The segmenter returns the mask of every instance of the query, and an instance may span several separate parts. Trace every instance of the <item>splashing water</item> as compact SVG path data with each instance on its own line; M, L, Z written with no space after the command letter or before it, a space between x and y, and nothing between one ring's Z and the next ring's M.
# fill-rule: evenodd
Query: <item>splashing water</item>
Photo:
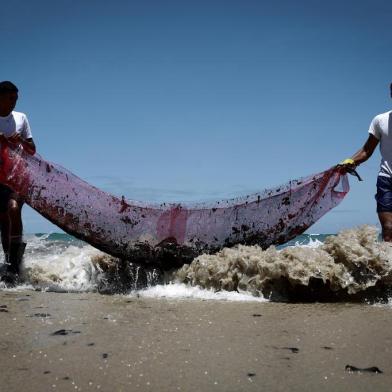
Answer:
M278 249L272 246L265 251L257 246L238 246L231 248L226 248L214 255L205 254L198 257L190 264L164 275L158 270L151 268L147 269L109 256L80 241L68 236L50 235L29 237L23 268L24 285L18 288L31 288L56 291L97 291L107 293L131 293L144 296L175 298L194 298L240 300L248 300L252 297L261 299L306 301L325 300L339 301L344 300L370 300L379 299L388 300L389 291L392 286L392 246L387 243L379 242L376 228L367 226L343 231L337 235L328 236L312 235L291 243L283 249Z
M249 292L257 296L262 295L273 299L316 300L339 300L364 298L368 295L381 297L388 294L388 288L392 282L391 264L392 260L392 248L390 244L378 241L377 228L365 226L343 231L336 236L327 237L324 244L313 243L307 246L291 246L279 251L273 246L264 251L259 246L240 246L230 249L226 248L214 255L201 255L189 265L184 266L172 275L176 281L218 290Z
M35 288L60 292L71 292L91 291L96 290L97 283L101 272L92 262L93 257L101 252L79 241L75 240L67 236L65 241L57 238L53 239L48 235L42 236L32 236L27 239L27 247L24 259L22 274L23 279L28 283Z

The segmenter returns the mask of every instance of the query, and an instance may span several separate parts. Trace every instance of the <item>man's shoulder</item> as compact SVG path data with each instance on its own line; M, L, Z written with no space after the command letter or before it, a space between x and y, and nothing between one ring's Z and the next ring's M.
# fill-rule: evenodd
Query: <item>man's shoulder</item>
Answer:
M392 111L386 111L388 112L381 113L375 116L373 120L374 121L378 121L389 120L389 118L392 114Z
M27 115L25 113L21 112L13 111L12 114L14 117L14 118L18 118L23 120L26 119L27 119Z

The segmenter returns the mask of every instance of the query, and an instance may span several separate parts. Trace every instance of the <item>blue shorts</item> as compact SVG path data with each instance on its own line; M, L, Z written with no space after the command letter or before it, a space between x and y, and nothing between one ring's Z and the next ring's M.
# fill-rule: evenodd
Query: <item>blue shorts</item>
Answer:
M382 176L378 176L377 183L377 192L375 196L377 203L377 213L384 212L392 212L392 178Z

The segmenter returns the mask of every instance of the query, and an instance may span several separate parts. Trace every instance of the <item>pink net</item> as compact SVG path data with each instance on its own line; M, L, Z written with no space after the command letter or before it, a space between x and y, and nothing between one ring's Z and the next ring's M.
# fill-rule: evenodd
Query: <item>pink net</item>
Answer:
M341 173L337 167L300 179L290 181L279 187L243 197L211 203L188 204L176 203L149 204L115 197L92 186L60 166L46 161L38 155L30 156L20 148L15 149L3 144L1 148L1 159L0 180L22 196L30 206L66 232L113 256L145 264L153 264L166 268L173 268L189 262L196 256L204 252L214 252L224 247L239 244L257 244L264 248L272 244L281 244L300 234L341 201L349 190L347 175Z

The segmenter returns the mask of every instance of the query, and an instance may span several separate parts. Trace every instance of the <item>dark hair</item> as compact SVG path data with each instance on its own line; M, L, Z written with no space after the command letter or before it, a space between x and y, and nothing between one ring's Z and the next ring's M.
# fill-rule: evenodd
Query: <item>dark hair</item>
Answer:
M18 88L12 82L8 81L3 81L1 82L0 83L0 94L3 94L13 92L18 92Z

